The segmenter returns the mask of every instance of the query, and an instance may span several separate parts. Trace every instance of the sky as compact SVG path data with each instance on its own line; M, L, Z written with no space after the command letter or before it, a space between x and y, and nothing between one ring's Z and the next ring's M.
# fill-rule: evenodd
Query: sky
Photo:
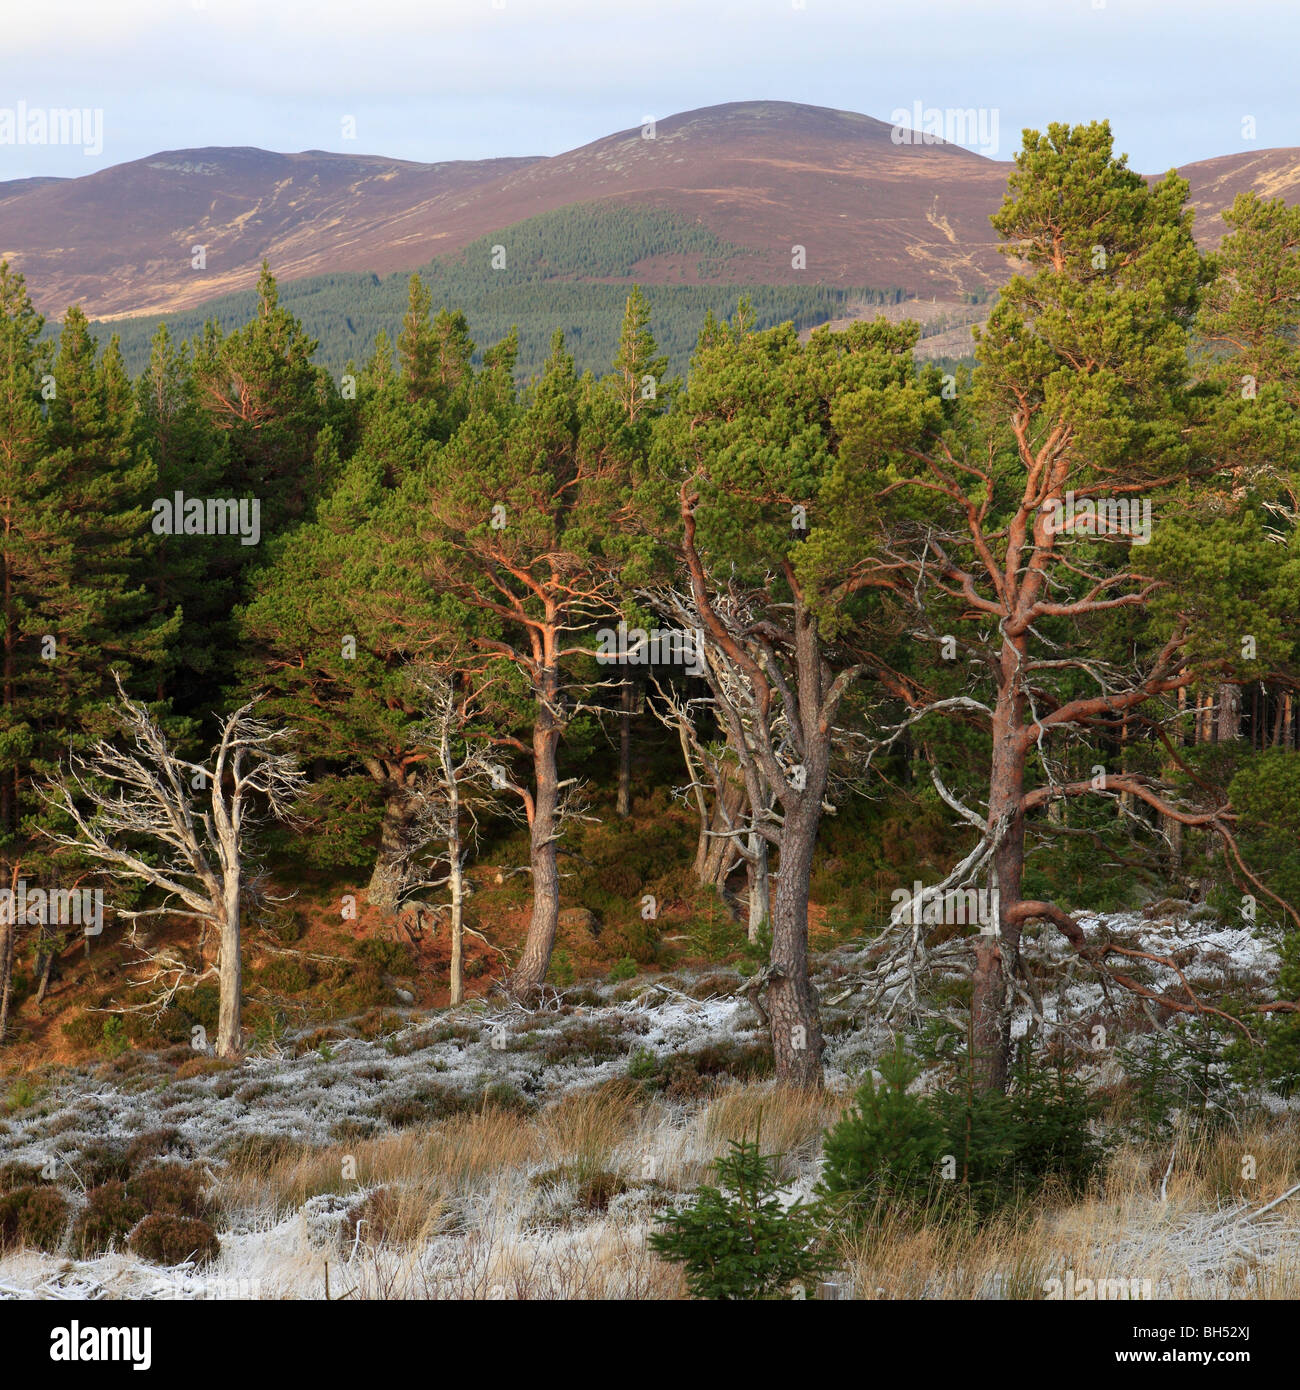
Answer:
M675 112L736 100L787 100L858 111L889 121L897 110L975 109L999 138L981 152L1010 159L1024 127L1107 117L1132 166L1144 172L1253 148L1300 145L1300 8L1294 0L772 0L43 0L37 5L7 0L0 14L0 180L41 175L75 176L170 149L249 145L280 151L319 149L429 161L556 153ZM84 112L81 132L44 114L57 109Z

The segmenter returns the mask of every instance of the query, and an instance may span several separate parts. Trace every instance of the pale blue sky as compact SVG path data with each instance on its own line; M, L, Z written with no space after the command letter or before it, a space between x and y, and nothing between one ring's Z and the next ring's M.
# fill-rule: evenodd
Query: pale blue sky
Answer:
M1300 144L1300 9L1294 0L1073 0L712 0L46 0L34 5L7 4L0 25L0 142L7 110L71 107L103 110L103 152L87 156L80 147L0 143L0 179L43 174L76 175L170 148L250 144L280 151L318 148L429 160L560 152L651 117L732 100L781 99L856 110L887 120L897 107L988 108L998 113L1000 159L1012 156L1022 127L1108 116L1134 166L1145 172L1244 149ZM342 138L346 116L355 117L356 140ZM1254 139L1242 136L1247 116L1256 122Z

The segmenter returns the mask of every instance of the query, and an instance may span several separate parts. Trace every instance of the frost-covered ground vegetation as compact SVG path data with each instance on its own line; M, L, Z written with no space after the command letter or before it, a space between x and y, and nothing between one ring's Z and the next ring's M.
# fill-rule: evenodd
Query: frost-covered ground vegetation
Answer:
M41 1250L24 1244L0 1257L0 1296L18 1298L682 1297L682 1274L646 1248L657 1217L704 1179L729 1140L760 1131L763 1149L780 1154L788 1199L811 1196L819 1174L821 1138L859 1080L893 1043L895 1026L860 1016L862 953L850 946L817 961L828 1035L826 1093L787 1091L770 1080L771 1054L738 975L726 969L571 990L534 1011L479 1002L429 1015L390 1015L391 1030L367 1039L345 1024L290 1038L237 1064L179 1049L129 1052L102 1064L55 1069L11 1088L0 1135L0 1184L56 1189L65 1203ZM1227 1122L1193 1128L1176 1109L1166 1134L1136 1139L1119 1104L1104 1121L1119 1138L1103 1181L1083 1198L1042 1201L1030 1212L969 1226L881 1224L840 1241L841 1278L857 1297L1041 1298L1054 1280L1121 1280L1154 1297L1294 1297L1300 1290L1300 1204L1286 1197L1300 1169L1300 1117L1293 1102L1240 1094L1215 1062L1216 1076L1183 1098L1188 1110L1208 1094ZM1122 1015L1072 954L1043 941L1042 997L1021 1006L1014 1032L1081 1041L1073 1066L1092 1086L1122 1097L1143 1044L1163 1032L1126 998ZM1193 960L1193 984L1247 986L1272 974L1272 951L1247 931L1172 915L1154 919L1128 913L1091 923L1157 952ZM925 1020L912 1015L907 1034L926 1062L918 1088L941 1084L961 1012L945 1013L941 980ZM139 1232L169 1214L197 1224L150 1248ZM180 1248L204 1224L216 1235L217 1248ZM1093 1047L1095 1019L1110 1020L1110 1044ZM1132 1054L1115 1045L1127 1030L1138 1037Z

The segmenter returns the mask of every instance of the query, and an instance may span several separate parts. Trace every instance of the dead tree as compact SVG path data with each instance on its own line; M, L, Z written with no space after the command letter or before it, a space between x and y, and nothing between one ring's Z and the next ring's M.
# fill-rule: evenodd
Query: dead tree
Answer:
M699 816L699 832L694 871L699 883L716 891L729 906L735 902L726 885L738 860L744 863L748 887L746 911L748 938L756 942L763 923L770 918L770 878L768 870L768 842L754 827L751 785L759 787L759 816L771 817L774 797L756 766L748 779L725 736L721 743L705 738L701 728L710 715L726 733L720 712L721 689L717 672L711 665L705 677L714 693L707 697L683 698L654 680L657 698L649 702L653 714L678 736L690 782L678 792L693 800Z
M478 828L473 802L466 797L466 789L480 789L502 780L490 747L466 739L472 696L458 692L453 674L436 666L412 672L412 680L421 693L424 717L413 733L416 742L430 748L432 769L417 785L413 801L415 813L407 829L401 860L405 870L399 901L410 902L415 895L446 887L451 940L450 1002L454 1007L463 997L464 908L469 889L464 871Z
M806 1088L820 1086L822 1042L818 998L808 974L808 893L817 828L826 809L833 749L838 736L837 717L843 698L864 667L844 661L837 671L798 590L788 627L759 609L750 596L708 575L694 543L694 502L688 485L682 491L685 566L690 590L661 589L646 599L656 611L697 634L719 718L745 785L749 812L725 832L748 863L765 867L767 847L776 847L780 861L769 913L773 936L770 960L751 986L751 998L771 1033L778 1078Z
M135 910L117 909L117 915L133 922L148 916L182 916L216 929L218 940L219 1019L216 1051L225 1058L240 1051L241 966L240 961L241 896L246 888L244 860L248 830L264 818L292 819L291 806L307 782L287 744L293 733L254 716L257 698L221 720L221 735L204 765L181 758L145 707L127 697L118 680L122 745L101 739L84 754L72 754L56 776L38 789L45 800L71 820L73 831L45 831L51 840L99 863L110 877L142 883L166 894L163 905ZM175 960L161 962L163 974L179 978Z

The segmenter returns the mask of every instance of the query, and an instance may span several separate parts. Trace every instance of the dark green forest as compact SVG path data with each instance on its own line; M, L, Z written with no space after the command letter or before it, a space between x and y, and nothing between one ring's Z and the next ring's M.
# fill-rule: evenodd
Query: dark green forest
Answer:
M241 931L296 874L330 898L396 914L414 902L450 914L452 1001L461 997L461 930L479 932L499 953L482 980L529 1004L553 988L560 913L595 907L635 968L652 962L682 912L743 934L779 1079L812 1090L822 1081L823 1005L810 977L810 925L872 947L882 990L925 975L929 952L967 952L968 1047L980 1088L1005 1090L1016 1058L1008 1017L1047 933L1066 940L1089 976L1168 1019L1213 1019L1267 1082L1286 1091L1300 1081L1300 517L1300 210L1245 194L1226 212L1231 234L1214 256L1196 249L1184 180L1144 181L1116 155L1105 123L1027 133L995 225L1016 269L979 337L974 364L949 373L916 362L917 325L876 319L800 341L798 328L884 290L744 288L744 254L666 216L585 210L535 219L506 234L507 269L490 269L492 238L410 277L330 276L280 289L265 267L256 292L103 337L75 307L49 335L19 274L0 266L0 556L3 572L0 846L4 881L104 888L110 933L179 912L213 930L221 988L218 1052L243 1049ZM1194 989L1166 962L1095 933L1087 914L1171 893L1275 941L1285 964L1264 995ZM0 1038L77 933L30 918L0 928ZM647 255L697 255L711 284L641 290L573 282L578 275L624 280ZM518 912L495 915L461 890L488 850L518 859ZM951 920L951 893L994 893L992 915ZM619 849L592 869L584 835L604 823Z
M902 290L756 284L753 253L720 240L703 226L664 210L605 204L582 204L538 216L473 242L459 253L434 260L417 271L430 288L435 306L462 311L478 344L498 341L514 327L518 329L517 373L521 381L541 373L554 331L562 331L577 371L603 372L614 357L628 285L641 262L657 256L687 257L700 283L659 285L653 291L656 337L674 375L684 373L705 315L727 316L743 293L750 299L756 327L765 328L790 320L800 330L841 314L852 304L899 304L906 296ZM340 274L310 277L284 285L280 297L318 343L314 360L339 379L351 361L365 360L381 330L395 341L406 305L408 275ZM230 327L247 321L258 301L252 291L220 297L201 309L162 317L175 339L198 337L208 319ZM114 322L127 370L135 375L145 368L157 318ZM505 247L504 265L493 267L493 246Z

